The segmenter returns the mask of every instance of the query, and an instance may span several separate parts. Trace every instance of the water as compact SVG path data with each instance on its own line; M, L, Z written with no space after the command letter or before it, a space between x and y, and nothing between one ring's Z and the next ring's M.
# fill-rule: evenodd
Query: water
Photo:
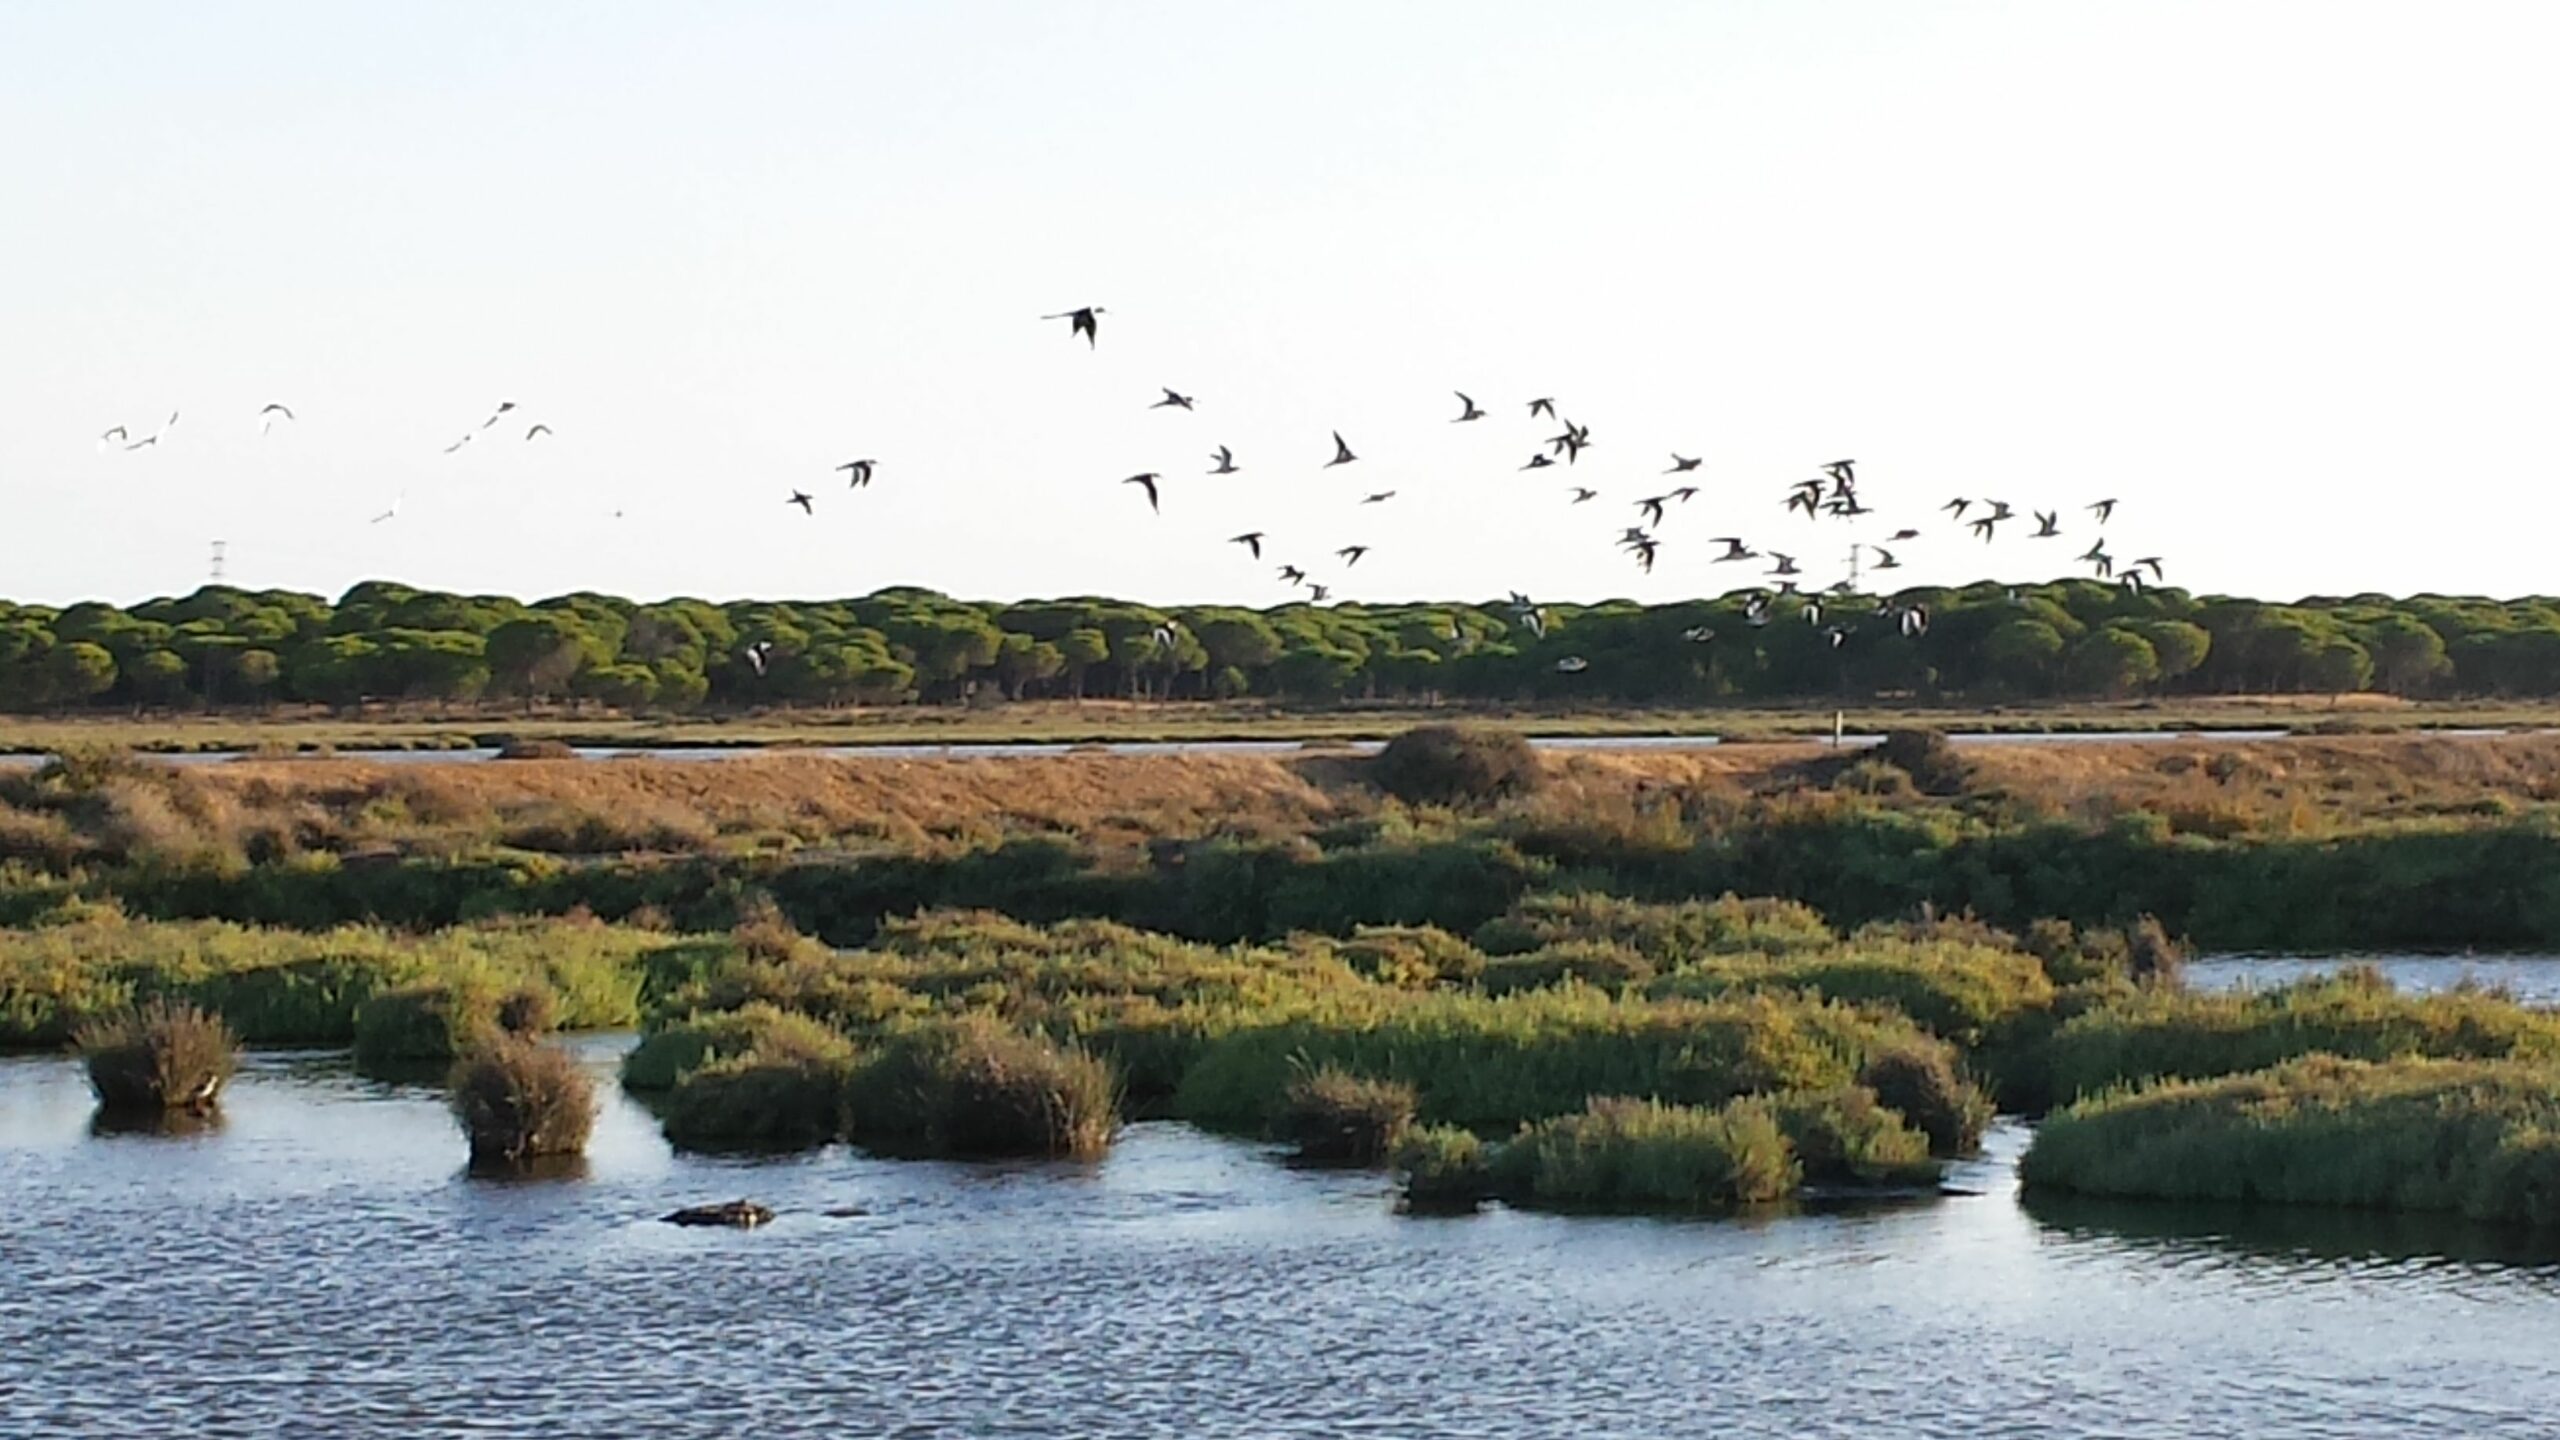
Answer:
M2491 1231L2350 1217L2020 1204L2009 1169L2026 1136L2009 1126L1965 1179L1990 1195L1886 1209L1733 1221L1564 1218L1498 1211L1460 1220L1398 1217L1378 1176L1292 1170L1263 1147L1141 1124L1100 1165L968 1167L875 1161L849 1151L751 1163L672 1156L645 1111L613 1095L582 1178L507 1184L465 1179L459 1137L433 1091L362 1082L333 1057L258 1055L236 1083L220 1130L184 1138L95 1134L77 1069L59 1058L0 1060L0 1435L1513 1436L2547 1436L2560 1401L2560 1258ZM741 1195L782 1212L758 1233L681 1230L654 1220L671 1207ZM604 1078L618 1042L589 1041L586 1056Z
M2240 988L2264 989L2333 973L2346 965L2370 965L2381 970L2400 991L2423 994L2441 993L2466 984L2500 987L2525 1005L2560 1006L2560 957L2524 955L2463 955L2441 956L2381 955L2340 957L2220 956L2193 960L2184 972L2191 988L2216 991Z

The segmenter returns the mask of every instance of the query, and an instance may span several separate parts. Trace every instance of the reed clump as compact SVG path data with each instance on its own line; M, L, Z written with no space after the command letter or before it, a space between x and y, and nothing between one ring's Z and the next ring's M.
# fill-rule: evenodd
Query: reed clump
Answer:
M1321 1163L1369 1166L1385 1164L1413 1123L1418 1102L1411 1084L1366 1078L1329 1066L1304 1070L1291 1081L1276 1111L1273 1127L1279 1138L1294 1144L1299 1159Z
M1491 1152L1482 1138L1468 1129L1446 1125L1409 1127L1401 1136L1389 1159L1399 1181L1404 1205L1416 1211L1468 1211L1494 1197L1494 1182L1490 1162Z
M2153 1078L2197 1079L2254 1071L2317 1052L2365 1061L2416 1058L2560 1060L2560 1015L2531 1009L2489 992L2454 992L2421 996L2399 994L2376 971L2353 971L2256 992L2209 994L2150 988L2070 1018L2056 1029L2043 1048L2050 1093L2057 1104Z
M821 1028L777 1027L758 1036L751 1048L684 1070L667 1095L661 1124L669 1141L680 1148L709 1151L776 1151L815 1148L843 1138L851 1128L851 1080L863 1057L849 1040Z
M1481 725L1428 725L1408 730L1392 738L1370 765L1371 775L1382 791L1414 805L1481 805L1534 791L1545 776L1538 756L1525 737L1514 731Z
M736 1009L693 1015L654 1026L622 1060L621 1079L626 1089L645 1092L671 1091L689 1074L705 1065L750 1053L815 1053L841 1037L821 1020L757 1000Z
M103 1110L122 1115L156 1115L175 1111L202 1114L212 1112L237 1065L237 1041L224 1021L191 1005L155 999L135 1009L80 1027L77 1037L90 1084Z
M464 1131L474 1168L515 1168L538 1160L582 1154L598 1113L592 1082L567 1051L503 1030L484 1037L457 1061L448 1078L449 1102Z
M918 1026L893 1036L852 1078L853 1138L867 1147L895 1154L963 1158L1035 1157L1089 1159L1105 1152L1118 1125L1117 1089L1108 1065L1084 1051L979 1016Z
M1623 1097L1593 1097L1581 1110L1531 1124L1495 1152L1490 1163L1496 1193L1514 1204L1562 1208L1718 1210L1779 1201L1794 1193L1801 1173L1774 1107L1764 1098L1739 1099L1718 1107L1683 1106Z
M2123 1197L2344 1206L2389 1210L2441 1211L2541 1228L2560 1226L2560 1071L2551 1061L2404 1059L2376 1063L2319 1054L2249 1074L2118 1090L2083 1101L2047 1119L2021 1166L2029 1188Z

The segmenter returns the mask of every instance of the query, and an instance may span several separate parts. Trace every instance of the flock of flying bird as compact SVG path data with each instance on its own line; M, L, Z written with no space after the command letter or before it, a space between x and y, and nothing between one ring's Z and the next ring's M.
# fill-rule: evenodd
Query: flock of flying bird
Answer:
M1923 540L1921 529L1896 528L1882 544L1853 543L1848 552L1849 573L1818 594L1799 588L1803 569L1796 555L1770 547L1764 551L1738 535L1712 536L1707 543L1723 547L1708 563L1772 562L1762 575L1775 583L1746 594L1744 617L1753 627L1768 625L1783 600L1838 649L1856 630L1855 624L1835 618L1826 623L1823 597L1856 594L1859 571L1901 569L1897 547ZM1855 460L1838 460L1788 487L1782 509L1816 523L1829 519L1854 522L1875 512L1859 494ZM1615 543L1645 573L1653 572L1665 541L1658 535L1677 506L1686 506L1703 492L1699 484L1682 483L1633 501L1641 523L1626 526ZM2147 556L2121 562L2107 550L2103 532L2119 503L2108 497L2085 506L2101 533L2075 560L2092 566L2096 576L2136 589L2164 578L2162 558ZM1595 442L1590 427L1562 417L1552 396L1527 401L1528 417L1552 421L1562 432L1543 439L1520 470L1572 467ZM2005 500L1958 497L1939 508L1985 544L1997 540L2001 527L2020 517ZM1871 612L1907 638L1926 633L1930 617L1923 602L1887 597ZM98 437L98 448L136 451L159 445L180 417L175 410L158 429L137 439L125 425L112 426ZM1070 322L1070 333L1097 349L1100 305L1042 316ZM1542 639L1548 629L1544 609L1525 594L1514 591L1507 602L1515 621ZM1281 563L1276 575L1322 605L1333 590L1296 563ZM450 456L518 410L515 401L501 400L484 420L442 449ZM856 490L871 485L879 460L860 457L832 467ZM1162 514L1161 472L1141 472L1119 483L1140 488L1152 514ZM2060 538L2062 511L2030 509L2032 541ZM255 416L261 436L297 416L283 403L269 403ZM1162 386L1162 397L1145 408L1194 411L1196 397ZM1465 392L1453 392L1462 410L1449 424L1481 422L1489 413ZM1210 455L1212 477L1240 473L1232 447L1221 445ZM1688 476L1700 471L1704 459L1672 452L1664 476ZM1327 469L1359 462L1360 457L1337 429ZM1268 533L1251 529L1228 539L1261 561ZM1332 552L1347 571L1372 551L1367 544L1348 544ZM1568 485L1565 503L1576 507L1601 498L1598 488ZM793 488L784 502L814 517L816 498ZM523 443L552 435L551 426L536 421L523 431ZM1702 644L1716 638L1710 626L1686 630L1685 639ZM1389 503L1397 490L1367 492L1359 505ZM1556 664L1566 674L1588 668L1580 656L1566 656ZM396 519L402 501L397 498L372 524ZM769 657L759 650L744 657L759 674ZM1169 624L1156 637L1168 649L1179 637ZM1875 559L1862 566L1859 557L1868 551Z

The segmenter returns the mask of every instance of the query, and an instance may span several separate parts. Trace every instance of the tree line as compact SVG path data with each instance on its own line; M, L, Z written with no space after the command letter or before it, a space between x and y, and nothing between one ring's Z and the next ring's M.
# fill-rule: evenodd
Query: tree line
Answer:
M2523 696L2560 694L2560 598L2316 597L2287 604L2068 580L2037 586L1910 590L1890 599L1926 609L1926 631L1910 636L1875 596L1782 597L1755 617L1749 591L1656 606L1618 600L1517 611L1509 603L1156 607L1097 597L980 604L913 587L812 602L636 601L584 592L527 602L365 581L338 597L214 586L129 606L0 604L0 709L23 711L371 702L587 701L630 710L1090 697L1542 700L1685 703L1904 698L2018 701L2190 693L2271 693Z

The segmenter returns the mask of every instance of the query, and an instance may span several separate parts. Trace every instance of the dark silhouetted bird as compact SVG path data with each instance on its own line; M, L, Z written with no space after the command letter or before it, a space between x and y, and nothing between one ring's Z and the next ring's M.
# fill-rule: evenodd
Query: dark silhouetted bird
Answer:
M1880 546L1871 546L1878 558L1873 568L1880 570L1900 569L1900 562L1891 552Z
M1545 453L1534 454L1526 464L1519 468L1526 470L1549 467L1554 463Z
M1161 476L1154 472L1147 472L1125 478L1121 483L1141 485L1150 504L1151 512L1160 514L1160 500L1157 483Z
M1454 392L1462 402L1463 412L1450 423L1462 423L1482 419L1485 413L1465 392Z
M1957 520L1961 521L1966 511L1972 503L1969 499L1958 498L1952 500L1941 506L1941 510L1949 513Z
M2108 498L2085 507L2094 514L2101 526L2108 522L2117 503L2116 499Z
M1331 434L1337 451L1333 459L1327 462L1327 467L1353 462L1358 458L1343 439L1337 430Z
M2033 514L2039 526L2030 538L2054 538L2059 535L2058 522L2058 512L2047 512L2037 511Z
M524 439L528 442L538 437L552 435L553 431L547 424L537 423L527 430Z
M1575 487L1572 492L1573 499L1571 503L1577 504L1584 503L1597 497L1598 491L1583 487Z
M1071 337L1080 334L1087 338L1090 350L1097 342L1097 317L1104 312L1102 307L1094 306L1048 315L1041 317L1048 320L1064 318L1071 321Z
M1392 498L1398 493L1393 490L1375 492L1365 496L1360 503L1364 505L1377 504Z
M1264 537L1264 532L1247 532L1231 538L1229 543L1246 545L1255 559L1260 559L1262 555L1261 542Z
M1164 398L1147 408L1165 408L1170 407L1190 410L1194 408L1193 397L1184 396L1168 387L1161 387Z
M1304 571L1293 565L1286 565L1279 567L1278 574L1284 581L1293 585L1303 583L1307 577Z
M1668 474L1689 472L1699 468L1702 462L1701 458L1680 457L1676 452L1671 452L1672 466L1664 473Z
M1533 399L1528 404L1528 412L1532 419L1543 414L1549 418L1556 418L1555 403L1552 398Z
M1692 485L1685 485L1675 488L1669 492L1670 496L1685 504L1696 496L1699 492L1699 487Z
M1645 498L1635 502L1636 506L1647 518L1648 523L1657 526L1663 523L1665 506L1669 499L1668 495Z
M870 483L877 461L870 459L857 459L833 467L836 471L849 474L849 488L865 487Z
M1218 475L1237 473L1237 467L1233 464L1231 448L1222 445L1212 457L1218 462L1209 474Z
M1904 528L1897 531L1888 537L1888 543L1898 543L1913 540L1919 538L1920 532L1915 529Z
M502 417L517 408L516 403L510 400L502 400L490 416L483 423L480 429L485 430L491 427Z
M1370 548L1364 545L1350 545L1335 551L1336 555L1346 560L1346 567L1355 566Z
M1726 553L1715 557L1712 563L1725 563L1759 557L1759 552L1747 547L1741 539L1734 537L1716 537L1710 542L1727 546Z
M806 493L793 490L786 501L786 505L796 505L803 509L805 514L814 516L813 498Z
M279 417L287 421L295 421L297 418L290 408L280 403L268 403L258 414L259 429L262 436L270 431L275 421Z

